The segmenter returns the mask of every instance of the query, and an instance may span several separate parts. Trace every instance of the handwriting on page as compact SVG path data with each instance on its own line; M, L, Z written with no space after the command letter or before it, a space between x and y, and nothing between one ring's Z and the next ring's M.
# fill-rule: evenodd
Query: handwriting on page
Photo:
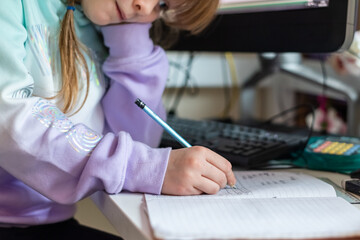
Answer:
M292 198L315 197L336 197L336 193L334 189L331 185L311 176L298 173L288 172L275 172L253 171L236 171L235 174L237 181L235 188L227 187L220 190L216 195L209 195L205 194L196 196L191 196L191 198L210 198L214 199L219 198ZM153 196L153 198L174 198L174 196L160 195L162 196ZM188 196L176 196L176 198L188 198Z
M220 196L224 196L239 195L245 198L262 197L268 198L309 197L332 196L336 196L334 189L329 185L320 180L314 178L306 175L286 172L273 172L251 171L241 171L234 174L237 180L236 188L227 187L221 190L217 195Z

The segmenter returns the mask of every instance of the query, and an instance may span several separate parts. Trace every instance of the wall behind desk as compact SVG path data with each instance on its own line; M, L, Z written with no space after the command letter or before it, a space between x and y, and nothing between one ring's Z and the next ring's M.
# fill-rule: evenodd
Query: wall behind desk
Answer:
M179 116L193 119L216 118L221 117L226 104L227 95L232 91L227 88L231 87L230 72L223 53L195 53L195 56L190 74L190 78L189 87L180 101L176 109ZM295 92L299 91L305 93L318 94L322 94L322 87L314 85L284 73L277 73L268 77L261 82L257 88L255 101L253 105L256 118L264 120L284 110L295 106ZM180 70L172 65L166 91L164 97L164 104L169 111L174 105L175 97L179 89L183 86L189 54L181 52L168 52L169 61L174 62L183 67ZM250 76L260 68L256 54L234 54L237 79L239 86ZM356 89L360 90L360 80L353 77L347 76L348 77L337 75L327 63L326 67L328 76L348 83ZM321 74L321 66L318 60L305 59L301 64L314 70ZM236 120L241 118L241 111L238 102L232 108L229 114L230 117ZM344 97L330 90L325 93L330 97L343 100Z
M195 119L214 118L219 118L223 116L223 112L230 97L232 83L229 66L224 53L195 53L189 76L188 86L182 97L176 110L177 114L182 117ZM167 52L171 66L167 86L164 97L164 104L168 110L173 109L176 104L177 95L184 84L186 80L186 72L190 66L188 65L190 54L186 52ZM233 54L236 68L237 87L241 85L243 81L259 68L259 66L256 54ZM238 120L240 113L236 103L230 111L229 116Z
M184 85L190 54L186 52L167 52L168 58L171 65L166 89L163 100L167 110L173 110L176 104L176 112L180 117L195 119L211 119L224 117L224 111L228 105L228 101L233 101L230 111L225 117L229 117L235 120L241 119L241 111L239 103L241 101L240 94L237 98L232 95L234 95L232 77L229 65L230 62L226 60L225 53L205 53L203 52L195 53L186 90L180 99L179 104L176 103L176 96ZM256 100L253 105L256 118L261 119L265 119L280 111L279 102L285 100L288 106L292 106L293 100L290 94L282 94L283 88L279 91L280 86L285 82L288 81L288 77L277 74L266 78L257 86ZM241 95L241 85L253 74L260 69L257 54L251 53L234 53L233 56L236 69L236 80Z

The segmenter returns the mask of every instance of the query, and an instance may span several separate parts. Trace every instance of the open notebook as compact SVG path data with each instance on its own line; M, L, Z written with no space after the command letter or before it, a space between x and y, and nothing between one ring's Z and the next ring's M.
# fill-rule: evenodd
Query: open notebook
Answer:
M336 197L336 193L332 186L316 178L304 174L285 172L244 171L235 173L237 180L236 189L229 188L223 189L216 195L184 196L145 195L148 216L155 236L159 239L305 239L349 237L360 236L360 210L350 204L341 198Z

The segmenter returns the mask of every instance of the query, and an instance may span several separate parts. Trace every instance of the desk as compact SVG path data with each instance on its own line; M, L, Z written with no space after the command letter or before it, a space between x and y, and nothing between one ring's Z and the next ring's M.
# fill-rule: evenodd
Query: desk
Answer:
M143 194L133 193L123 193L116 195L109 195L103 192L97 192L91 197L97 206L113 225L125 240L130 240L134 239L139 240L153 240L150 224L145 212L144 209L145 208ZM338 185L340 185L342 179L349 178L345 175L336 173L315 171L300 169L287 169L285 170L274 170L277 171L285 171L300 172L317 177L328 178ZM360 209L360 204L355 206Z

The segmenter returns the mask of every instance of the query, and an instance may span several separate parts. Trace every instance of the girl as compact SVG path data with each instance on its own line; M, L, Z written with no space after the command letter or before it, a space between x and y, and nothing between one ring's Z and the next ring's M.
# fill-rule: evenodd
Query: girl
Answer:
M234 184L235 179L228 161L208 149L198 147L176 150L157 148L162 131L156 123L135 106L134 101L138 96L164 118L165 113L160 101L167 75L166 55L162 49L153 45L148 32L151 23L161 15L170 26L195 32L201 31L211 19L218 4L217 0L83 0L79 1L43 0L4 0L0 9L0 196L0 236L5 239L58 239L81 237L92 239L113 239L112 237L81 226L72 219L77 201L97 191L105 191L110 194L116 194L123 190L156 194L188 195L205 193L214 194L227 183ZM105 73L111 80L110 84L105 80L99 65L108 54L103 41L110 51L103 67ZM102 27L103 39L90 21Z

